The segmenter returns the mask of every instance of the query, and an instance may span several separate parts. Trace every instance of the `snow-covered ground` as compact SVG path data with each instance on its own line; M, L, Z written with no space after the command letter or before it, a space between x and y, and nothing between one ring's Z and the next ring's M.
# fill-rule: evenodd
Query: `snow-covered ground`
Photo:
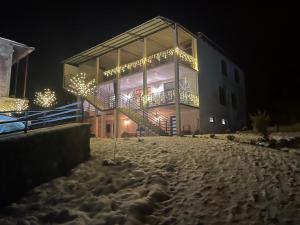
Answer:
M162 225L173 224L192 225L255 224L259 225L268 224L300 224L300 156L298 150L288 151L282 151L218 139L202 136L197 138L187 137L149 137L140 142L137 138L127 139L118 139L117 143L112 139L91 139L92 158L74 169L68 177L61 177L37 187L27 197L3 210L0 216L0 224L62 224L74 224L121 225L158 224ZM112 161L116 143L116 160Z

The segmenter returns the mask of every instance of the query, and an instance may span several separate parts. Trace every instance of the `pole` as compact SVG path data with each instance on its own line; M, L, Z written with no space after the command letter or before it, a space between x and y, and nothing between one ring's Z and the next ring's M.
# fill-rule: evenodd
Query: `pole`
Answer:
M27 54L26 59L25 68L24 83L23 98L25 98L26 94L27 81L28 77L28 58L29 58Z
M15 78L14 93L15 97L17 97L17 90L18 76L19 66L19 62L17 62L16 69Z

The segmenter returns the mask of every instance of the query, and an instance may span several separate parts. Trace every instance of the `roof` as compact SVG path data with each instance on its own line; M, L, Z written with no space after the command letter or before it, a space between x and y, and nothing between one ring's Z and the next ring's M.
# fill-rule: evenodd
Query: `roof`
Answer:
M8 45L12 46L14 51L13 54L13 64L19 61L23 58L27 56L29 54L34 51L35 48L34 47L30 47L24 44L11 40L3 38L0 37L0 43L8 44Z
M73 56L63 61L65 63L73 65L77 65L90 59L104 54L108 52L126 45L150 35L175 24L175 22L163 17L158 16L142 24L127 31L108 40L89 49Z

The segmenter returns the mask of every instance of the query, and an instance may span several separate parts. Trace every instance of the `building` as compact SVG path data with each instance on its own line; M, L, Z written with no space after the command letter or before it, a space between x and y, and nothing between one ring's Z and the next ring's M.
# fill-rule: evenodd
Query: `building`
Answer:
M239 129L246 124L244 73L239 67L224 54L222 50L201 33L194 34L179 24L163 17L156 17L140 25L94 47L80 53L63 61L64 65L64 87L70 90L72 77L81 73L86 74L87 80L96 79L96 90L93 95L86 96L84 106L87 116L86 120L91 122L93 134L100 137L133 136L141 132L160 135L174 135L199 133L222 132L229 129L234 130Z
M34 47L29 47L25 45L11 40L5 39L0 37L0 111L12 111L19 110L23 108L28 104L28 100L25 99L26 91L26 87L28 72L28 57L31 52L34 51ZM22 93L17 92L19 86L22 86ZM22 81L22 85L18 85L18 81ZM24 59L23 68L20 66ZM15 73L12 75L12 69L14 68ZM13 83L11 82L13 79Z

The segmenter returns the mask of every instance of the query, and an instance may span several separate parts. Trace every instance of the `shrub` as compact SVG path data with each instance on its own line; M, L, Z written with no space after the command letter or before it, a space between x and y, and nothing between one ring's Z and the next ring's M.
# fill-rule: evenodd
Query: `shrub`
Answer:
M252 115L250 115L250 118L253 129L256 132L258 132L262 134L267 141L268 139L268 133L267 129L271 119L270 120L270 116L265 112L258 111L256 114Z
M210 134L210 138L215 138L215 134Z

